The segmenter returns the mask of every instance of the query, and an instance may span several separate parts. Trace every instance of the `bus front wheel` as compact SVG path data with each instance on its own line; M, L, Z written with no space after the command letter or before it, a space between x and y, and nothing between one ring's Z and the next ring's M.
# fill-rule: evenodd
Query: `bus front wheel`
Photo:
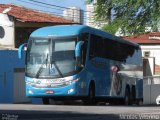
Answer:
M95 89L94 84L91 84L89 88L89 93L87 99L83 101L85 103L83 104L90 105L94 105L96 103L95 100Z
M49 105L49 98L42 98L42 101L44 105Z

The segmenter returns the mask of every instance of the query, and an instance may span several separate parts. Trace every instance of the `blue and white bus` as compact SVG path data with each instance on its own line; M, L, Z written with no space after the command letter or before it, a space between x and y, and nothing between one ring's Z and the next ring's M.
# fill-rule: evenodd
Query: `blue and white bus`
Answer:
M27 44L26 59L26 70L25 74L26 90L26 96L31 97L42 98L44 104L49 104L49 99L60 99L64 100L69 99L81 99L84 103L91 104L95 104L99 100L103 99L107 102L110 102L121 99L123 100L126 105L130 103L137 98L136 89L137 81L141 80L143 76L142 67L141 49L138 44L123 40L123 39L102 31L87 26L79 25L61 25L59 26L53 26L45 27L35 30L30 36L29 40ZM19 47L19 56L21 59L21 52L24 46L24 44Z

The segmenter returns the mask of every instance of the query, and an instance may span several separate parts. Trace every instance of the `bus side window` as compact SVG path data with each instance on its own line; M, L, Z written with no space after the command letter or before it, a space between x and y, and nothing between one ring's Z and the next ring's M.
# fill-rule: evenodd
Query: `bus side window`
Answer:
M94 42L91 38L90 40L90 44L89 53L89 59L95 58L94 57L94 53L95 47L94 49L95 45Z
M88 40L85 40L83 45L82 46L82 64L85 66L86 59L87 51Z
M80 59L82 59L82 63L84 67L85 66L86 58L88 45L89 35L88 33L82 33L81 36L81 40L84 41L84 45L83 43L82 48L81 54L82 58Z
M91 59L95 57L102 57L103 51L103 42L102 37L95 35L91 35L90 40L90 44L89 57Z
M103 56L106 58L118 61L126 61L124 59L124 55L121 55L125 52L121 50L123 49L122 48L120 43L119 42L108 39L106 39L104 40L104 44L105 48L104 46Z

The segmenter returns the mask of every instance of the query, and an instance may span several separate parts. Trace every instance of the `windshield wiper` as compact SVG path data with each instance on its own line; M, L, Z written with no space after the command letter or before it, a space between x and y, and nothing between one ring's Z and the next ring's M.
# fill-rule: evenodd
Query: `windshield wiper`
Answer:
M56 63L56 62L52 60L52 62L54 65L60 76L63 77L63 75Z
M47 53L46 62L42 64L37 72L35 77L38 78L41 73L43 71L43 67L45 63L47 68L48 60L48 55Z
M47 53L46 62L42 64L36 74L36 77L37 79L42 72L44 68L43 67L46 63L46 68L48 64L48 55ZM52 62L54 65L60 76L63 77L63 75L56 63L56 62L52 60Z
M43 70L43 64L42 64L39 69L38 72L37 72L35 77L36 77L37 79Z

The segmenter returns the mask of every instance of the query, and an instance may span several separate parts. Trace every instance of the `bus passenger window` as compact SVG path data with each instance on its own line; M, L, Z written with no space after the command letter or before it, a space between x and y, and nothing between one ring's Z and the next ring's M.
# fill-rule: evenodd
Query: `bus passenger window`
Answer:
M89 33L82 33L80 37L80 40L85 42L84 43L82 46L81 53L82 58L81 59L81 63L84 67L85 65L86 58L87 52L87 47L88 49L87 45L88 47Z
M85 65L86 58L87 50L88 41L87 40L83 42L85 43L82 45L82 52L81 50L82 54L81 52L82 56L82 63L84 67Z

